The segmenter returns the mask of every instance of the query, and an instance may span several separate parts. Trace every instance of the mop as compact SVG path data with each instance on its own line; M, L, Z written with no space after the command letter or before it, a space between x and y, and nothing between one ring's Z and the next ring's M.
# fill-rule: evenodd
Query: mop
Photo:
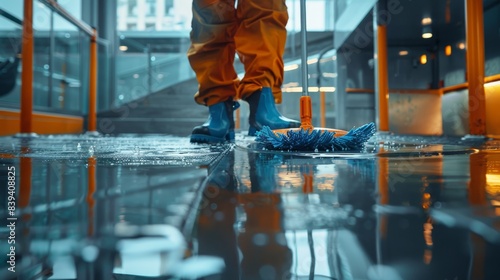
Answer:
M308 77L307 60L306 7L305 0L300 0L300 7L301 33L301 42L302 46L301 51L302 89L302 95L300 99L300 108L301 128L295 128L271 130L268 126L264 126L256 135L256 141L262 144L264 148L271 150L304 151L313 151L317 152L322 151L330 152L337 151L360 150L364 147L365 142L369 140L376 130L373 122L365 124L357 128L354 128L349 131L325 128L314 128L312 125L312 102L308 92Z

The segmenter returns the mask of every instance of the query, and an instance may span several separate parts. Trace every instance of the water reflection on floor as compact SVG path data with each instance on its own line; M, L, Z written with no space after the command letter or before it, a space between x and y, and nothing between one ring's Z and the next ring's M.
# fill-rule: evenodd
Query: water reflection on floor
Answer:
M209 279L500 279L500 268L497 264L500 254L500 142L429 137L410 137L379 135L373 137L363 152L323 153L301 153L265 151L246 137L239 135L235 146L192 145L184 138L158 136L140 137L128 135L119 137L54 136L35 139L0 138L0 185L9 186L8 167L15 167L16 211L12 216L6 207L0 208L1 217L6 223L15 222L15 266L22 280L44 275L50 279L186 279L204 278ZM4 226L0 231L2 264L0 279L9 279L10 229ZM0 196L5 206L10 194L5 190Z

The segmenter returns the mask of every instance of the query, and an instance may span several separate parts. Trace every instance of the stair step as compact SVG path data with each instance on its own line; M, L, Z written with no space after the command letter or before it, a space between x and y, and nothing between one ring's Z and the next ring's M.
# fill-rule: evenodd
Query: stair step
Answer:
M115 118L98 118L97 125L98 131L104 134L121 134L126 133L149 134L165 134L179 136L186 136L190 135L193 128L205 122L207 118L136 118L130 117L125 119Z

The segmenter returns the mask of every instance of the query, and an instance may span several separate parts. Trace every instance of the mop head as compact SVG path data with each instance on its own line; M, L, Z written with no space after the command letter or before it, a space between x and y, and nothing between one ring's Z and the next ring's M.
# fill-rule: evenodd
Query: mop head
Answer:
M365 142L369 140L376 131L374 122L352 129L346 134L339 137L335 137L335 132L331 132L327 130L316 129L310 130L301 129L295 130L288 130L286 134L278 133L273 132L269 127L265 126L256 134L256 141L264 145L264 148L271 150L304 151L340 151L361 150L364 146Z

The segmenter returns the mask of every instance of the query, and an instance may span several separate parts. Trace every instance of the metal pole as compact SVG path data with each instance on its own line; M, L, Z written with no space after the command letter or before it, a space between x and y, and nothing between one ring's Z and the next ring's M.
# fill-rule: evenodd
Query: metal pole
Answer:
M97 31L94 27L90 43L90 51L89 88L89 100L88 123L88 132L96 132L96 113L97 91L97 47Z
M306 0L300 0L300 9L301 31L301 56L302 84L303 96L308 96L308 76L307 53L307 36L306 13Z
M374 10L374 29L376 33L376 41L375 45L376 59L376 71L375 69L376 77L376 109L377 115L376 115L378 130L387 132L390 128L389 121L389 93L388 70L387 32L387 26L382 22L377 19L380 17L379 10L385 9L386 5L385 1L379 2Z
M24 7L23 33L22 44L22 71L21 94L20 130L20 134L28 134L32 133L32 121L33 99L33 57L34 53L33 30L33 0L24 0Z

